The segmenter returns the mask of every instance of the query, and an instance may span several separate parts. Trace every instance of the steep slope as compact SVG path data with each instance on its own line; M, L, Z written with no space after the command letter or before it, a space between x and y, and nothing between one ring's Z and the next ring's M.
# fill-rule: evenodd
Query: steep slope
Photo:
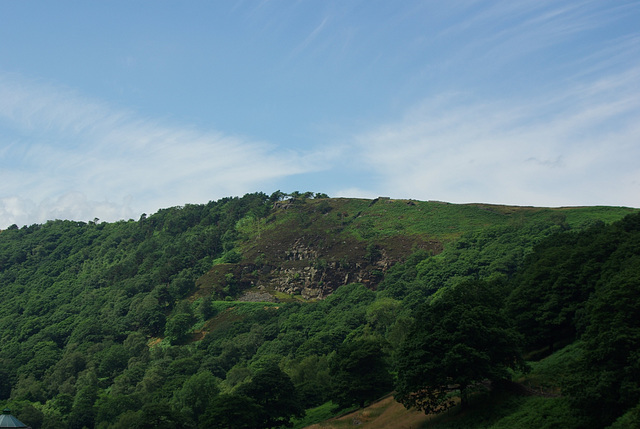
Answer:
M427 202L381 198L371 200L322 198L291 200L276 202L268 217L261 219L251 215L238 221L236 244L243 258L235 264L220 265L196 281L198 289L195 296L205 296L213 292L220 298L229 294L224 292L232 282L235 291L251 289L247 299L269 299L266 295L254 293L262 290L282 299L298 297L305 299L324 298L340 286L354 282L363 283L374 290L390 267L417 251L424 251L432 255L440 254L446 246L454 246L462 237L466 240L488 229L493 230L493 237L521 235L521 231L527 231L527 236L519 237L519 243L502 240L505 248L521 245L523 254L543 237L561 229L579 229L598 220L613 221L632 210L624 208L600 207L555 209L477 204L458 205L439 202Z

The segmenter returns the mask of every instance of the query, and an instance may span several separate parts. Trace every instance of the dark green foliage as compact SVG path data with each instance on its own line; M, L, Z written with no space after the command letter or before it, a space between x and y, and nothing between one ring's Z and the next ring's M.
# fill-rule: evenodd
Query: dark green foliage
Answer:
M521 281L511 295L509 308L523 332L533 337L532 346L547 344L551 346L559 339L558 332L564 335L577 335L581 340L582 355L563 383L573 409L582 419L581 425L587 427L603 427L611 423L640 400L640 358L638 346L640 340L640 214L628 215L621 221L607 226L599 224L581 233L552 237L537 248L518 277Z
M296 417L301 417L304 413L298 394L290 378L275 364L268 364L253 376L251 382L242 386L238 389L238 393L251 399L259 406L258 411L258 417L254 422L254 427L267 428L286 426L291 426L291 418Z
M465 281L481 279L491 281L508 279L515 275L517 269L538 242L544 238L567 228L563 216L533 216L527 223L523 217L509 220L505 223L491 226L472 232L468 232L446 247L442 253L435 255L425 250L416 252L402 264L398 264L391 269L378 288L386 296L403 301L404 306L414 310L424 302L429 296L442 287L455 285Z
M173 344L179 344L186 341L189 331L195 321L193 315L186 313L178 313L170 318L167 322L165 329L165 338L169 340Z
M0 286L4 298L0 302L0 331L2 335L0 354L1 377L0 400L10 396L37 403L53 400L57 414L45 410L45 417L53 423L61 419L70 427L92 427L96 417L94 403L106 388L128 395L137 391L155 394L153 372L148 370L149 354L146 335L163 335L169 318L168 334L174 342L183 341L194 322L178 312L171 316L176 301L192 291L195 279L211 268L213 260L222 256L223 249L221 237L228 231L233 231L237 221L251 212L263 216L268 206L266 194L253 194L240 198L229 198L203 205L192 205L162 210L151 216L142 216L139 222L96 223L54 221L22 228L11 228L0 233ZM78 386L86 368L91 368L100 380L91 386ZM73 397L69 408L63 398ZM213 313L204 306L204 312L209 318ZM174 383L180 387L184 379L175 379ZM142 339L129 335L137 330ZM127 396L118 403L127 403Z
M138 397L131 395L124 395L112 394L110 395L101 395L96 401L94 407L96 410L96 423L99 424L102 422L107 423L112 423L116 421L120 415L124 414L129 411L135 410L139 410L142 406L140 399Z
M11 386L10 382L9 373L6 369L0 368L0 380L4 380L0 385L0 401L4 400L9 398L11 391Z
M15 416L22 422L24 423L28 422L28 425L34 429L40 429L44 422L44 415L38 408L34 407L31 403L27 402L14 402L10 409Z
M328 358L324 356L310 355L305 357L301 360L292 362L287 370L296 389L299 393L303 407L306 409L322 404L331 398L331 380L329 370Z
M396 398L406 406L423 410L426 414L441 412L451 407L454 403L448 394L451 385L460 390L463 406L470 390L485 379L496 380L507 377L507 369L521 366L523 362L520 356L519 346L521 339L508 320L500 313L501 301L496 291L483 282L476 281L441 290L431 303L420 308L414 315L415 321L407 336L396 354L395 365L397 371Z
M129 353L123 345L115 344L109 348L102 352L99 358L98 374L102 377L113 377L124 370L127 366L130 357Z
M144 429L186 429L192 427L190 423L183 420L182 416L178 413L172 410L169 404L161 402L151 402L143 405L141 409L137 414L138 420L135 425L129 426Z
M353 405L364 407L367 402L377 399L393 389L393 381L389 371L389 365L383 349L383 340L373 337L365 337L357 339L345 341L331 358L330 363L330 373L333 379L332 394L332 400L342 408L346 408Z
M574 407L587 417L587 421L593 427L609 424L640 400L640 234L635 233L633 240L627 241L616 250L610 259L614 259L619 253L634 252L621 259L607 264L611 271L599 283L587 302L584 310L582 323L587 325L581 338L584 343L583 359L577 367L574 376L567 381L565 390L572 400Z
M206 321L215 315L216 311L212 304L212 296L208 296L203 298L198 307L197 312L199 317L202 321Z
M505 403L482 403L474 404L473 409L474 413L468 413L468 417L449 425L441 425L445 428L463 427L468 428L483 428L490 427L494 429L542 429L579 428L579 421L572 416L566 398L520 397L513 397ZM492 421L491 425L487 424Z
M205 370L194 374L185 381L181 388L174 393L173 399L174 407L193 422L197 422L199 416L204 415L211 402L219 392L218 381L210 372Z
M609 428L612 429L618 429L635 428L640 427L640 402L637 405L629 410L623 415L616 420Z
M256 429L262 410L256 401L246 396L229 394L223 394L212 400L208 409L200 421L199 427L202 429Z
M605 233L604 225L599 224L582 233L569 233L556 235L541 243L536 249L514 281L517 286L509 299L508 308L509 312L527 338L529 347L541 347L547 345L552 349L553 344L564 339L572 339L576 333L575 317L593 291L604 262L619 244L620 238L617 234Z
M78 389L69 417L69 427L73 429L81 429L84 427L94 427L95 411L94 404L98 396L98 388L94 383L96 382L95 378L90 382L92 383Z

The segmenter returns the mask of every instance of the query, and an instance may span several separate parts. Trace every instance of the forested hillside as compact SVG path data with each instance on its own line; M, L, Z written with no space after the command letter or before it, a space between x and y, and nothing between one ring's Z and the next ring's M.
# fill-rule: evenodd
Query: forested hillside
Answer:
M140 219L113 223L57 221L0 231L0 403L33 428L143 428L150 427L253 428L308 424L352 407L360 407L392 391L401 403L430 413L461 406L462 415L473 413L477 398L500 398L512 383L555 392L553 397L494 402L497 411L479 427L507 427L508 421L534 421L544 415L569 427L625 427L640 414L640 299L640 216L635 209L609 207L541 208L394 200L332 199L323 194L277 192L269 196L261 193L163 210Z

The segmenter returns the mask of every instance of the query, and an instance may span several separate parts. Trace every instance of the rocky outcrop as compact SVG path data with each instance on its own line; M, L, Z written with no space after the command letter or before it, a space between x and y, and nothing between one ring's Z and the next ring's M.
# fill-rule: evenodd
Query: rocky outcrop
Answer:
M294 247L286 252L287 261L297 263L293 266L285 264L271 271L269 276L260 280L258 284L264 287L271 288L277 291L292 295L300 295L306 299L321 299L327 296L340 286L356 282L364 284L374 288L382 278L384 273L394 263L384 250L380 250L375 261L364 261L352 263L328 262L318 258L319 252L297 243Z

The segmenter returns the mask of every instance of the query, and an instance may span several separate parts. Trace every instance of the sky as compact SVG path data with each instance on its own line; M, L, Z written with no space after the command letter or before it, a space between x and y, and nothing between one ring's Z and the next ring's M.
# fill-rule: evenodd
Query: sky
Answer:
M167 207L196 204L252 192L323 192L333 197L394 198L536 206L606 205L640 207L640 1L620 0L563 1L389 0L120 1L33 1L0 1L0 229L58 219L111 221L133 219Z

